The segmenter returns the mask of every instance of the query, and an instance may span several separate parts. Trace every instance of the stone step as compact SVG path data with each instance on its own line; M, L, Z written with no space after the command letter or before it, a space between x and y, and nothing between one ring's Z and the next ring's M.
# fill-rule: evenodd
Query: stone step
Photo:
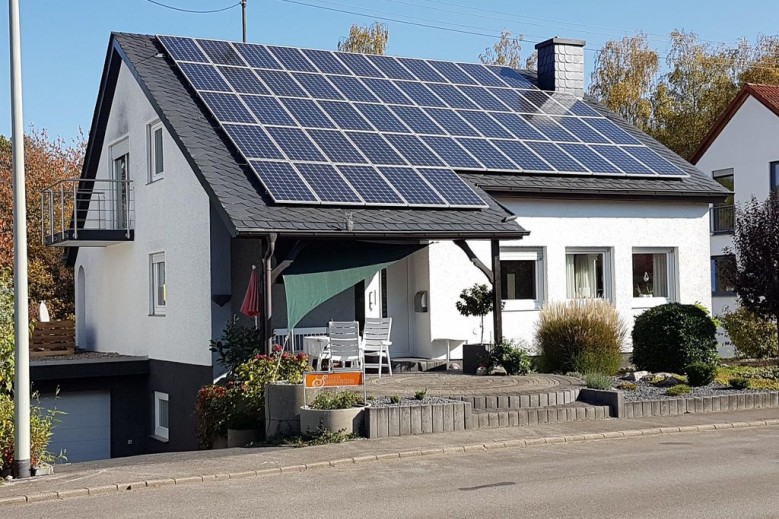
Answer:
M571 388L558 390L547 390L543 391L501 395L477 396L459 396L447 397L456 400L470 402L474 410L489 409L500 409L504 410L515 409L542 408L559 405L570 404L576 402L581 388L575 387Z
M533 425L547 423L570 422L576 421L595 420L610 418L610 406L591 405L579 402L574 402L569 404L532 408L508 408L472 409L472 428L491 428Z

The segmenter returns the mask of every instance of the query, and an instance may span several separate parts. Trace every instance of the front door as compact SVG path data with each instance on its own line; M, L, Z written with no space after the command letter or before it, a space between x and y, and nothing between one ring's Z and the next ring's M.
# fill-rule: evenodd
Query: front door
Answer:
M412 329L414 320L411 311L411 298L413 294L411 286L413 273L410 268L410 263L408 257L389 266L386 270L386 286L381 288L386 294L386 316L392 318L391 339L392 343L390 351L393 358L412 356L413 350L414 329Z

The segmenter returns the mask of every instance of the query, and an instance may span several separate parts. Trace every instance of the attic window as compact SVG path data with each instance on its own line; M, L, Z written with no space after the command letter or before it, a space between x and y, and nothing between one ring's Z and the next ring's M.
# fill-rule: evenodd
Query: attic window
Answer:
M163 138L163 127L161 122L157 121L148 126L147 134L148 138L149 178L149 182L153 182L164 177L164 161Z

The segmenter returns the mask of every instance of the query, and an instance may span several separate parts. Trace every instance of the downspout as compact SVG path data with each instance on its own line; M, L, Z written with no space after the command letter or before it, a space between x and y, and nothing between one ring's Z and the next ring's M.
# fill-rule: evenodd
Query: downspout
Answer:
M264 296L264 333L266 354L271 355L273 344L272 323L272 293L273 277L272 260L275 250L275 246L278 236L276 233L270 233L266 239L266 246L262 261L264 268L264 288L263 292Z

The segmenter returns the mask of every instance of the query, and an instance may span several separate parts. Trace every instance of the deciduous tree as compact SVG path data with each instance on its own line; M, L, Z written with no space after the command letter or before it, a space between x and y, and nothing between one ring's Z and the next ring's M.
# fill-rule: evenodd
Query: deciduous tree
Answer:
M520 68L521 60L521 43L525 37L521 34L515 35L509 30L505 28L501 30L501 35L499 40L491 46L485 48L485 51L479 55L480 61L485 64L501 65L510 67L516 69Z
M338 43L338 51L368 54L376 54L381 55L385 54L389 36L388 30L386 26L378 22L374 22L371 26L360 26L356 24L352 25L349 32L349 36L341 39Z

